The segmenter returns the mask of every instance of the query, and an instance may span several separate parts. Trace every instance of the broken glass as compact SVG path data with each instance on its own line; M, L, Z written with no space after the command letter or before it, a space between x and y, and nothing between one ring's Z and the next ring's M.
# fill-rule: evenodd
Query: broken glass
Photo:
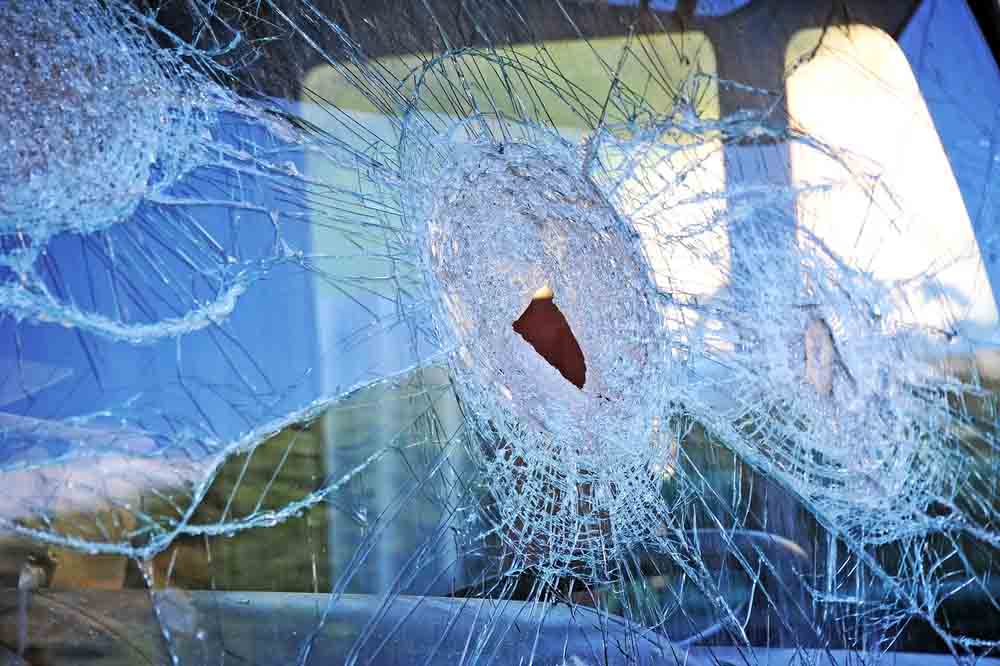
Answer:
M959 3L607 2L416 3L391 9L317 0L47 3L20 0L0 7L0 77L13 93L0 102L0 576L0 655L13 663L538 663L866 663L887 656L916 663L990 657L1000 644L997 579L996 302L993 106L971 99L964 67L992 91L1000 79L985 45L965 64L938 40L980 33Z

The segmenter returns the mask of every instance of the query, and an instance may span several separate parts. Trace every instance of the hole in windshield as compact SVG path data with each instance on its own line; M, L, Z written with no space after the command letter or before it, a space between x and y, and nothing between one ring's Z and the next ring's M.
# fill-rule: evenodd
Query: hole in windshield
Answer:
M528 306L511 327L526 341L552 366L560 372L564 378L582 390L585 383L586 373L585 358L568 322L554 301L554 295L551 289L544 288L537 291Z

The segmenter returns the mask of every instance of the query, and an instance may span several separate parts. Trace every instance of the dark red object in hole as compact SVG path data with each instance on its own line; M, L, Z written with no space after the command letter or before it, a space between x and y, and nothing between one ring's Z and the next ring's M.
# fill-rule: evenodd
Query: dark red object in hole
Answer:
M566 319L554 302L554 298L536 298L531 301L526 309L513 324L513 330L523 337L546 361L560 372L571 383L582 389L585 383L586 367L582 351Z

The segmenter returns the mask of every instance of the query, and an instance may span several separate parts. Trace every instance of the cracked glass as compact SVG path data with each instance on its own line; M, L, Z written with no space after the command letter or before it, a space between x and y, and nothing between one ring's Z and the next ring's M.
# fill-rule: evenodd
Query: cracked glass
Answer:
M389 3L343 0L0 0L0 287L0 661L12 664L713 664L990 663L1000 641L997 389L999 384L995 163L1000 72L974 13L964 2L527 0Z

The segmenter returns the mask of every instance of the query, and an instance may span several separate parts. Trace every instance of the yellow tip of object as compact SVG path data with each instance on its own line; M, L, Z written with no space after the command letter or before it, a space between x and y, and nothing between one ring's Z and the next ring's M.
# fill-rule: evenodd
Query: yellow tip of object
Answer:
M532 297L532 300L551 299L554 297L554 293L550 287L547 285L535 291Z

